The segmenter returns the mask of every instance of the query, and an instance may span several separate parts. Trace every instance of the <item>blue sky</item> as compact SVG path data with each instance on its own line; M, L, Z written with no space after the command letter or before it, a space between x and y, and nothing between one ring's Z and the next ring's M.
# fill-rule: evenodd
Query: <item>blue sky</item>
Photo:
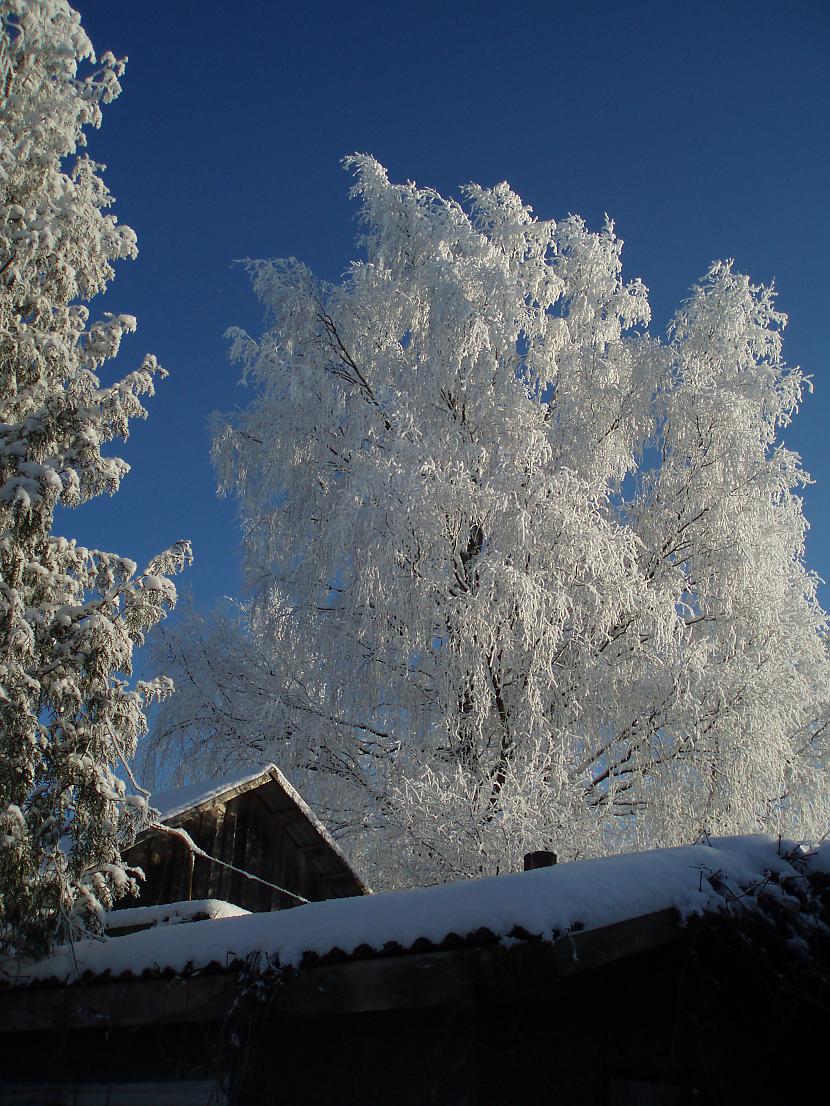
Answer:
M490 185L505 179L545 218L579 212L596 229L608 211L624 241L624 272L642 277L650 289L655 329L661 330L690 286L715 258L731 257L757 280L777 282L780 307L791 316L785 339L786 358L813 375L816 386L786 437L817 481L805 496L811 524L807 561L822 576L830 579L830 467L824 437L830 402L830 359L825 335L830 309L828 190L830 139L830 5L817 2L590 3L585 0L501 3L275 2L192 0L75 0L97 51L130 56L122 97L105 110L103 129L90 137L90 153L105 163L119 218L139 233L140 258L121 267L103 308L137 314L139 326L112 372L122 374L152 351L171 373L121 453L134 467L119 493L60 518L66 534L142 561L180 537L192 538L197 559L182 581L201 607L238 590L238 541L232 503L217 501L209 454L208 416L249 401L227 359L226 327L260 328L260 312L236 258L297 255L328 279L336 279L353 255L354 213L340 159L354 150L374 154L396 180L411 179L449 193L468 180Z

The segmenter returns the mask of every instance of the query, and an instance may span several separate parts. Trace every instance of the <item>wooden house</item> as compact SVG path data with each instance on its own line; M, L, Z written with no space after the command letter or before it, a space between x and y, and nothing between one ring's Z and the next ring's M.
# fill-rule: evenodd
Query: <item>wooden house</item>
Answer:
M163 825L184 830L199 849L216 861L194 854L183 838L158 830L146 830L124 857L128 863L144 869L145 877L139 899L122 900L121 907L144 907L193 900L223 900L252 912L276 910L296 905L302 899L313 901L367 894L367 888L333 838L278 768L273 763L221 780L209 780L151 797Z

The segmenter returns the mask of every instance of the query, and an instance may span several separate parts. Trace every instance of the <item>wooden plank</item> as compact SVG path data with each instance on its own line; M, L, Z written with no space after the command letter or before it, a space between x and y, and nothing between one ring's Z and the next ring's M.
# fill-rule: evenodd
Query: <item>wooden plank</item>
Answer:
M230 872L230 888L228 900L246 909L252 909L248 904L251 898L248 885L251 881L245 880L240 871L245 869L246 865L245 861L247 849L248 823L248 815L243 795L233 801L236 815L236 824L233 854L231 862L235 868L241 870Z
M250 793L246 798L248 817L248 828L245 861L245 871L267 880L266 843L268 835L267 812L261 803L255 800L259 797L254 793ZM252 905L247 908L260 912L268 911L271 889L261 883L253 881L246 881L248 885L247 890Z
M215 974L185 979L151 980L136 979L0 992L0 1024L3 1032L40 1031L58 1028L105 1028L111 1025L128 1026L158 1023L178 1023L215 1019L221 1010L229 1010L238 992L238 978L236 972L221 972Z
M235 803L225 807L221 854L217 857L227 864L233 864L237 818ZM221 867L219 881L220 893L218 897L226 901L232 901L230 897L231 891L231 878L233 874L229 868Z
M208 885L210 878L210 862L203 857L197 855L194 859L194 866L193 883L190 887L190 900L208 898ZM196 833L193 838L197 845L208 853L214 843L214 817L208 807L196 817Z
M220 806L213 812L214 826L213 839L209 850L210 855L221 859L225 810L224 806ZM220 898L221 875L223 870L219 864L211 863L209 872L207 898Z
M175 856L176 852L174 841L171 837L165 835L159 846L163 853L163 858L157 888L149 900L142 899L139 905L156 905L160 903L175 901L175 897L172 893L172 885L175 874Z
M683 926L677 912L673 907L664 910L591 930L577 932L559 939L555 944L559 958L559 973L564 977L594 969L622 958L638 954L647 950L683 936L688 932L691 925Z
M312 901L317 897L314 882L316 873L313 866L314 850L306 846L297 847L293 845L295 880L294 885L286 885L288 889L295 892Z
M180 839L171 836L173 848L173 856L175 876L171 886L169 902L188 901L192 890L193 854L185 843ZM195 831L195 819L189 818L181 821L181 827L193 838Z

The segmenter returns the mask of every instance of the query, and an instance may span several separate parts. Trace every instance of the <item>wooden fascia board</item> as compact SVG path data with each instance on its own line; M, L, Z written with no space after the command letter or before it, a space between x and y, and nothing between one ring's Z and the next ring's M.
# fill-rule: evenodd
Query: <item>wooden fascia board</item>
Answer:
M504 1003L548 998L563 980L682 938L687 931L673 908L597 929L574 932L550 942L536 940L356 959L299 969L274 980L268 1008L276 1014L308 1015ZM177 1023L223 1020L238 996L239 970L226 970L182 978L98 980L66 986L41 986L0 990L0 1032L42 1031L51 1029L132 1026L158 1022Z
M66 1029L147 1025L155 1023L186 1023L215 1020L223 1008L227 1013L238 993L238 972L227 971L187 978L98 980L71 985L27 988L0 992L0 1032L40 1032Z
M314 833L321 847L333 855L344 869L343 878L351 879L363 894L370 894L371 890L355 871L350 862L337 843L299 793L276 766L270 766L269 771L270 776L297 810L308 826Z

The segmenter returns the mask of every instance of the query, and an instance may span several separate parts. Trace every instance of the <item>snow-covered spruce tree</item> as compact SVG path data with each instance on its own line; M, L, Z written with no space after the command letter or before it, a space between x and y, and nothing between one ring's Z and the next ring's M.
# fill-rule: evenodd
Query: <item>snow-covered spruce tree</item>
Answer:
M824 831L830 810L824 764L828 677L825 617L803 562L804 517L795 491L806 479L796 456L776 441L799 401L805 379L781 361L780 316L770 293L722 264L713 267L675 319L666 342L646 336L649 311L645 286L621 281L620 243L610 225L592 234L579 218L539 222L508 187L466 189L462 205L410 184L395 187L374 159L353 157L367 254L337 286L323 284L296 260L249 263L255 290L267 309L269 330L260 341L235 333L234 351L257 395L247 410L219 426L214 447L223 490L239 492L249 598L236 638L231 622L218 634L194 620L166 644L189 689L161 720L155 748L189 751L205 740L216 764L269 751L296 774L335 826L381 844L381 867L408 881L516 868L527 848L551 847L565 857L688 840L703 831Z
M160 556L139 576L132 560L88 549L52 533L56 505L75 506L103 492L114 493L129 466L100 452L114 437L126 437L129 419L146 415L139 397L153 392L153 376L162 373L153 358L115 384L102 386L96 372L118 349L123 334L136 329L133 317L108 315L90 326L85 302L104 289L113 274L113 261L136 256L135 234L105 211L111 201L94 162L74 153L84 142L83 127L99 125L101 105L117 96L123 65L108 54L85 76L78 76L79 64L96 60L76 13L62 0L1 0L0 43L0 505L0 948L39 953L77 926L94 928L102 910L134 882L119 855L142 816L142 800L128 797L114 769L134 753L137 736L145 729L145 703L170 689L169 679L128 687L132 648L175 601L175 588L165 575L180 568L190 553L185 542Z

